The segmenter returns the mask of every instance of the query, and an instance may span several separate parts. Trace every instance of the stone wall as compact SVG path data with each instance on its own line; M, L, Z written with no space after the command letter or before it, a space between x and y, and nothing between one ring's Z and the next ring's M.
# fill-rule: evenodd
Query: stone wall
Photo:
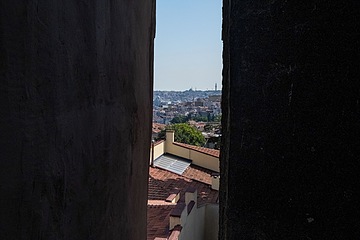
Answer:
M225 0L223 34L224 47L223 96L223 143L221 157L220 239L357 239L360 234L359 207L358 190L356 186L359 170L360 143L359 32L359 1L235 1Z
M148 165L151 131L153 43L155 23L155 1L137 0L53 1L0 0L0 127L0 156L0 239L146 239L146 210Z

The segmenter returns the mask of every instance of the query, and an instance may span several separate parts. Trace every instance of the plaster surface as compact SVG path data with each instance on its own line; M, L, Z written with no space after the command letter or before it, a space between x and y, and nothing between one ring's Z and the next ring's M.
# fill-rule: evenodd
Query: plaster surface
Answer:
M0 167L0 239L146 239L146 208L148 172L148 162L151 134L153 44L155 24L155 1L138 0L134 1L121 0L67 1L1 0L0 5L0 150L1 154Z
M220 239L359 239L359 192L356 186L359 170L360 143L359 66L359 4L356 0L343 2L337 1L224 1L224 14L223 37L224 44L223 99L223 143L221 157Z

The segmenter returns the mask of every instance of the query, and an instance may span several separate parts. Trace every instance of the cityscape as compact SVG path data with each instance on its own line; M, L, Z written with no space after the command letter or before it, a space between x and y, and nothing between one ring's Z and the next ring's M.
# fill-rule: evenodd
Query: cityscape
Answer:
M360 240L359 188L357 184L360 171L360 1L343 1L216 1L121 0L109 1L26 1L0 0L0 7L0 153L0 240L84 240L330 240Z
M221 90L217 90L216 85L214 90L206 90L204 91L191 89L183 91L154 91L153 110L153 139L157 139L158 135L156 135L168 125L179 123L187 123L202 132L207 141L206 142L205 147L214 148L219 148L219 144L218 141L221 135Z

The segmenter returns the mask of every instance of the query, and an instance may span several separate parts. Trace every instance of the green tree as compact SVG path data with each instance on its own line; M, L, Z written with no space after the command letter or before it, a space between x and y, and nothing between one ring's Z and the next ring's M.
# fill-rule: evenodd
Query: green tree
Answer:
M213 120L215 122L221 122L221 118L223 116L221 114L216 116L215 116Z
M187 144L199 146L203 146L205 143L205 139L201 132L188 124L184 123L180 123L176 124L168 125L165 129L160 132L158 136L159 139L164 139L166 134L167 129L176 131L175 132L175 141Z
M188 121L188 118L187 117L183 115L181 115L174 117L170 122L173 124L180 123L184 123Z
M191 120L193 120L197 122L207 122L208 120L208 118L204 116L194 116L196 117L191 117Z

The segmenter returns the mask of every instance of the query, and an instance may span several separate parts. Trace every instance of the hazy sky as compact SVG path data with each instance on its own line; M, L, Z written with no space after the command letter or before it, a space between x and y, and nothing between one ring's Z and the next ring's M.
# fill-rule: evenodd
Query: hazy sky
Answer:
M221 30L222 18L221 14L222 4L222 0L157 0L157 11L155 49L155 73L154 77L155 85L155 90L185 90L191 88L201 90L214 89L215 82L221 90L222 52Z

